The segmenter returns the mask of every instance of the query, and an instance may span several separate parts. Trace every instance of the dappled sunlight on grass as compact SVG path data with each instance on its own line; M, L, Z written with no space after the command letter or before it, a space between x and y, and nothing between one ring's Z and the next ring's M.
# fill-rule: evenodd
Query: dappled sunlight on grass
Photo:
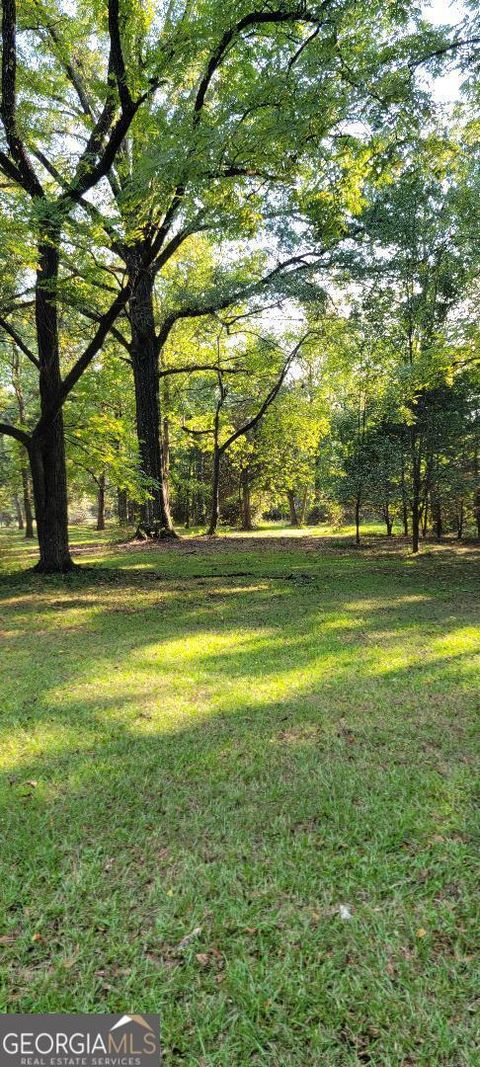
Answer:
M472 743L477 694L478 552L441 551L410 563L403 548L350 553L296 537L292 548L272 535L269 547L228 540L147 549L94 548L99 563L60 581L15 575L2 597L1 807L9 832L2 852L4 912L0 914L0 935L11 934L0 970L0 1002L7 1011L162 1009L164 1039L182 1042L178 1062L202 1062L198 1020L208 1020L210 1039L233 1064L239 1031L253 1064L257 1041L282 1050L284 1019L294 1021L303 1063L328 1061L330 1051L312 1052L314 1036L328 1013L335 1036L346 1026L362 1034L365 1015L362 990L369 999L369 1024L378 1031L384 1062L396 1064L424 1048L422 1067L435 1063L442 1033L460 1064L474 1046L468 1005L474 1001L474 982L467 963L473 951L476 884L473 845L477 752ZM178 943L197 926L202 932L186 953L178 953ZM257 1014L258 990L277 1005ZM340 902L353 906L351 923L339 919ZM343 1045L331 1067L344 1067ZM243 1026L253 1026L255 1040L245 1039Z

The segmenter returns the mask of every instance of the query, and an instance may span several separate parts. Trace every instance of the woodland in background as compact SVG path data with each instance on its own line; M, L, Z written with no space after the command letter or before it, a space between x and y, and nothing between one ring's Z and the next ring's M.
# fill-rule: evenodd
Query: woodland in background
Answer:
M69 571L68 518L103 528L108 517L143 539L173 536L184 527L201 527L213 535L222 521L249 531L264 518L285 519L293 525L354 522L380 519L387 535L408 535L415 553L424 536L480 537L479 195L480 191L479 22L474 2L456 26L433 27L418 4L341 0L217 5L201 0L192 5L110 1L98 4L3 0L0 183L0 521L39 538L41 572ZM455 68L463 82L456 106L441 106L436 96L437 79Z

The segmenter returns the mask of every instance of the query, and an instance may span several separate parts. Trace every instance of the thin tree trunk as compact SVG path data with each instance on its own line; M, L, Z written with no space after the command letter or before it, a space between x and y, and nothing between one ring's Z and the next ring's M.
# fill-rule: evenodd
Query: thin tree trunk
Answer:
M415 555L419 550L421 509L420 505L421 495L421 462L420 445L417 434L414 427L412 427L411 436L412 470L412 550Z
M173 522L171 516L170 489L170 424L169 419L166 415L163 420L163 429L161 445L162 449L163 469L164 495L165 502L170 524L170 527L173 531Z
M25 518L25 537L30 540L34 537L32 504L28 466L24 461L21 465L21 472L23 499ZM22 428L26 428L26 413L24 396L21 377L21 369L20 360L18 352L14 350L12 361L12 382L17 402L18 409L19 423Z
M205 522L206 518L205 489L205 460L204 453L198 449L197 454L197 466L196 475L198 484L198 488L195 497L195 501L194 524L201 524Z
M248 470L243 470L241 476L240 484L241 488L242 528L242 530L247 531L253 530L252 514L251 509L251 496L249 475Z
M436 540L440 541L443 535L442 507L440 498L436 492L434 497L432 497L431 506L433 525L433 530Z
M384 507L384 520L386 525L387 533L387 537L392 537L393 523L390 513L389 503L387 500Z
M190 513L191 491L192 465L192 454L189 450L188 457L188 469L185 494L184 524L186 529L189 529L190 525Z
M215 535L218 524L220 507L219 495L220 489L220 462L223 449L219 446L220 424L220 414L225 398L225 390L221 373L219 370L218 375L219 396L216 405L214 423L214 445L212 475L212 488L211 511L210 523L208 531L208 535Z
M355 503L355 541L358 546L360 543L360 515L361 499L360 495L357 495Z
M213 536L216 532L219 519L219 495L220 473L220 465L221 453L217 443L215 445L213 458L212 481L212 497L210 523L207 534Z
M105 474L103 471L98 480L97 511L97 518L96 527L97 531L101 531L105 530Z
M405 457L403 448L402 446L401 467L401 487L402 509L402 515L404 535L407 538L409 534L408 508L408 504L406 488L405 471Z
M297 528L299 524L294 494L292 490L287 490L287 497L289 509L289 514L290 526Z
M464 502L462 498L459 502L457 522L457 539L461 540L463 536L464 520Z
M480 449L478 439L475 446L474 461L475 484L474 503L474 512L477 530L477 538L480 539Z
M128 521L127 502L127 492L125 488L117 491L117 506L118 520L120 525L126 525Z
M422 534L422 539L426 539L428 524L428 511L429 499L428 495L426 495L422 508L421 530Z
M16 511L17 519L17 523L19 531L24 531L24 523L23 514L19 498L17 493L15 493L14 498L14 502Z

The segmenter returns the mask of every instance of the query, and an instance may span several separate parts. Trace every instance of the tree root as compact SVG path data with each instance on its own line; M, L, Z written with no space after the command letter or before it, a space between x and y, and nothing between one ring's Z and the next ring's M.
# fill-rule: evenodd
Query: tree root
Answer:
M33 573L42 575L69 574L80 569L79 565L68 559L63 562L59 567L52 564L47 564L40 560L34 566L31 570Z
M137 527L132 539L134 541L146 541L153 540L155 541L168 539L169 540L175 540L179 539L179 535L172 528L171 530L164 527L159 523L146 524L140 523Z

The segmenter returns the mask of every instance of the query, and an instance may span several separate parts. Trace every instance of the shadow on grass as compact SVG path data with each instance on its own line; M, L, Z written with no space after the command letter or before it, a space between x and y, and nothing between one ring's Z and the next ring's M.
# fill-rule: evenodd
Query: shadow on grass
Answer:
M475 602L470 558L443 556L413 562L381 554L366 558L278 551L259 560L250 544L242 578L205 573L205 556L184 558L174 547L161 557L173 569L160 584L156 572L87 570L60 582L31 579L27 587L7 589L2 615L9 682L2 690L5 782L1 797L7 838L2 849L5 928L14 934L5 951L3 1000L6 1010L162 1010L167 1063L327 1063L332 1067L358 1063L358 1048L373 1062L439 1062L439 1042L447 1042L445 1064L474 1049L468 1008L474 989L464 962L471 951L471 909L476 884L469 866L474 813L470 739L475 693L472 630ZM356 915L351 925L338 919L339 902L350 902ZM226 573L235 552L222 552L212 561ZM201 926L193 947L178 952L182 937ZM418 928L437 932L431 941L417 938Z

